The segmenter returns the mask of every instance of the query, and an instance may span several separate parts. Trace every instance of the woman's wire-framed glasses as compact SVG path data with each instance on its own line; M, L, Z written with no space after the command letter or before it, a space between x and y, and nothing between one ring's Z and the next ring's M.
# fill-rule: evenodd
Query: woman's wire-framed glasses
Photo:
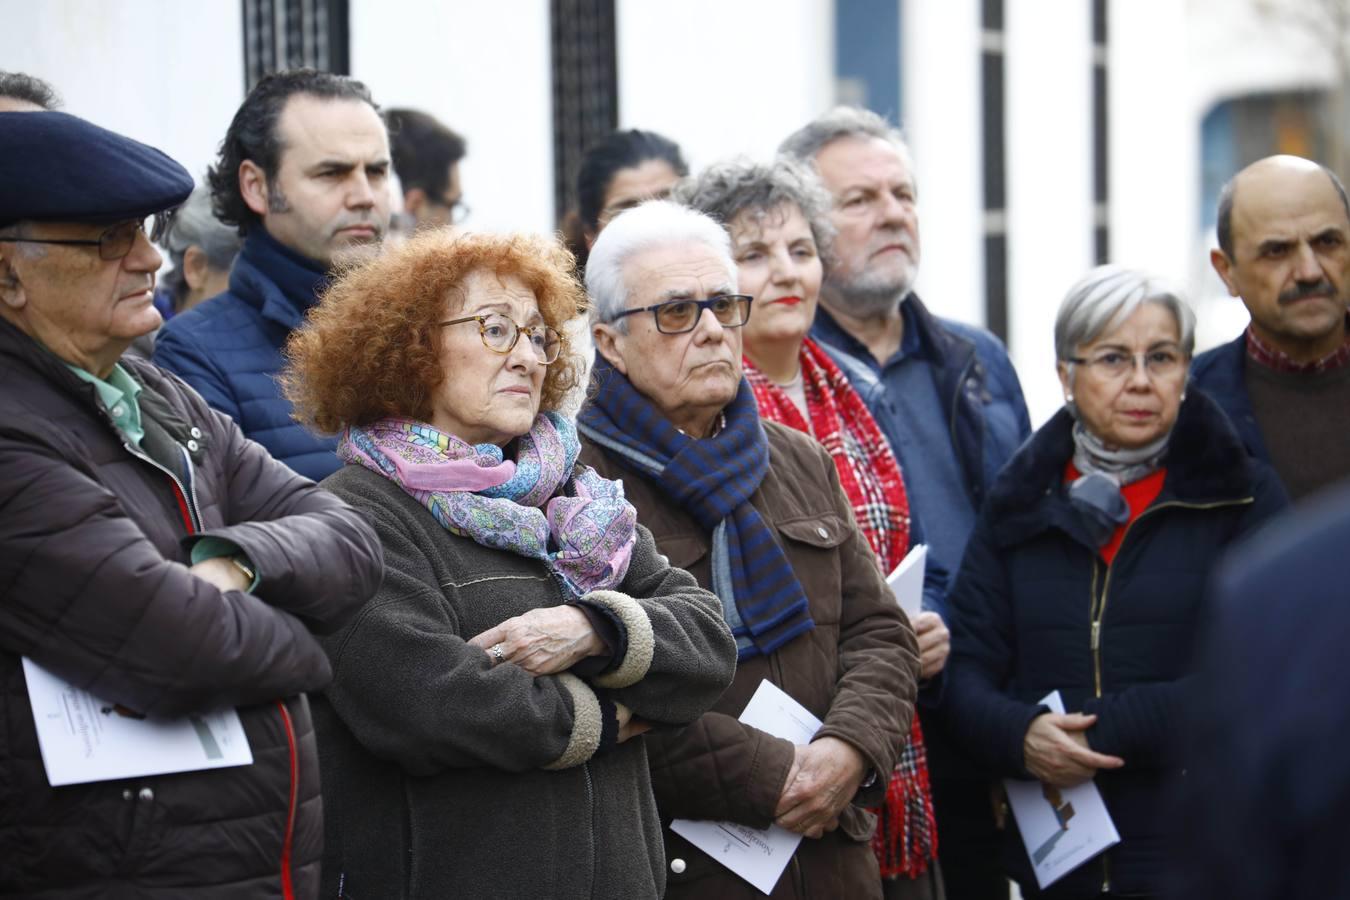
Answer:
M522 334L526 335L535 354L541 362L547 365L557 360L561 349L561 340L557 331L546 325L520 326L507 316L495 313L486 315L473 315L438 323L441 327L470 322L477 322L482 342L487 349L500 354L508 354L513 350Z

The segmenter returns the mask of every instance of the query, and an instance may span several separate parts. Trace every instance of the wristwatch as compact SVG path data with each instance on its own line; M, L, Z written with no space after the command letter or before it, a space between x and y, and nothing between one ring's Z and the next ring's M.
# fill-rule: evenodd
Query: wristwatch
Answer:
M242 553L238 553L226 558L231 563L244 575L250 588L251 588L257 579L257 575L248 557Z

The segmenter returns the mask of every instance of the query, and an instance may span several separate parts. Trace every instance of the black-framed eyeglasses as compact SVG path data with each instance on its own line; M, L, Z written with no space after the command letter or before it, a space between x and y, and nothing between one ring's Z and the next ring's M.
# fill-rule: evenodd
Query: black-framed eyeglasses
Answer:
M106 261L122 260L131 252L138 234L146 234L152 240L158 240L166 229L168 217L162 214L147 219L119 222L105 229L97 239L47 239L16 237L2 237L0 242L43 244L98 247L100 258Z
M736 294L722 294L704 300L678 299L644 307L626 310L614 316L614 320L644 312L652 312L658 332L665 334L678 334L693 331L704 309L711 310L717 321L724 327L734 328L743 326L749 320L753 299L752 295Z
M438 323L442 327L474 321L478 324L480 337L485 347L498 354L508 354L513 350L522 333L528 337L531 348L540 361L547 365L557 360L561 349L560 337L557 331L546 325L520 326L506 316L499 314L488 314L463 317Z

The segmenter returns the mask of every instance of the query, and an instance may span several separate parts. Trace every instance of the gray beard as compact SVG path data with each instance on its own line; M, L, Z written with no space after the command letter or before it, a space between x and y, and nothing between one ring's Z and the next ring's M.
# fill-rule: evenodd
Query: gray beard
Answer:
M883 280L869 277L864 274L850 279L827 278L825 294L830 303L846 313L861 318L879 318L890 314L911 291L914 280L913 275L897 284L894 280Z

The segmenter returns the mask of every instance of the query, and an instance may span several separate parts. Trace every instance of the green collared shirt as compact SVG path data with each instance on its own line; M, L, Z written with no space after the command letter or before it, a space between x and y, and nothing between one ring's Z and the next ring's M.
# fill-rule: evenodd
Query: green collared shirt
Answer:
M139 448L144 436L139 405L137 398L143 388L119 364L115 364L108 378L104 380L81 368L67 363L68 368L78 377L94 386L101 406L108 413L117 429L127 441Z
M144 436L138 399L142 387L119 364L115 364L107 379L101 379L86 370L67 363L68 368L78 377L94 386L100 404L110 417L119 433L133 446L140 448ZM194 564L209 558L243 555L241 548L229 539L205 537L193 544L190 561ZM255 590L261 578L256 575L248 590Z

